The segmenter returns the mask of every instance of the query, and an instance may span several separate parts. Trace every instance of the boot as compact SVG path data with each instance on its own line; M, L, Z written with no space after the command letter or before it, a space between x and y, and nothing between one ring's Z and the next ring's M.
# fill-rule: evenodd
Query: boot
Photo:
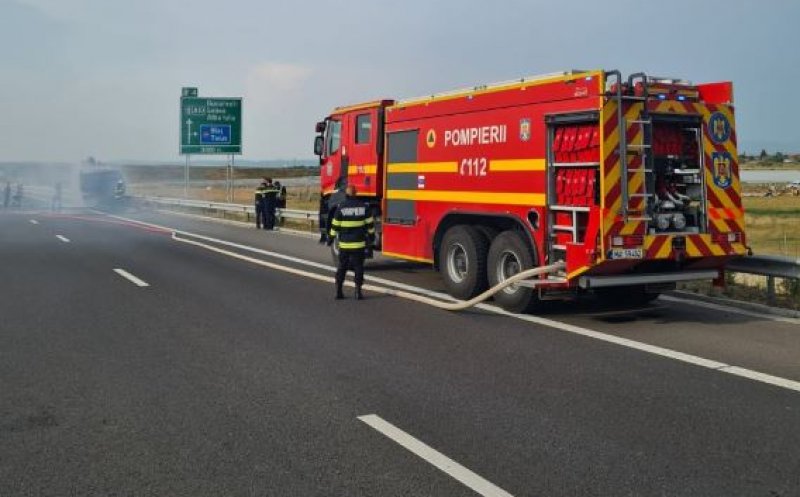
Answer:
M341 286L337 286L336 290L336 294L335 299L338 300L344 299L344 295Z
M356 287L356 289L355 296L356 300L364 300L364 296L360 287Z

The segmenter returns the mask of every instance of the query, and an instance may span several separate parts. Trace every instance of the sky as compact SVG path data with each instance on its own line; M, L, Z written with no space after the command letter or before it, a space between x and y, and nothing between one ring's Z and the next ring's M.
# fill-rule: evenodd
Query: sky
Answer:
M639 71L702 82L726 80L734 81L740 150L800 152L800 100L795 91L800 81L800 3L796 0L699 0L645 1L433 0L0 0L0 161L45 161L76 162L90 156L107 161L178 161L178 107L182 86L198 86L201 95L243 97L243 159L311 158L314 124L336 106L379 98L405 98L526 76L571 69L621 69L625 74Z

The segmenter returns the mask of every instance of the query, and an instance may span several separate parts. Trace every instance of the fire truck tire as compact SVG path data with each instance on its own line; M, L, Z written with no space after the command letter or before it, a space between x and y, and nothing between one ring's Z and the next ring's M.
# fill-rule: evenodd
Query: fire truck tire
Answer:
M486 264L489 242L480 232L473 227L465 225L457 225L448 229L439 248L439 262L440 272L449 294L463 300L469 299L484 291L487 287Z
M536 267L533 253L527 242L517 231L504 231L493 240L488 253L488 280L491 287L498 285L519 272ZM541 302L535 289L520 286L512 285L495 294L494 301L503 308L511 312L528 312L534 310Z

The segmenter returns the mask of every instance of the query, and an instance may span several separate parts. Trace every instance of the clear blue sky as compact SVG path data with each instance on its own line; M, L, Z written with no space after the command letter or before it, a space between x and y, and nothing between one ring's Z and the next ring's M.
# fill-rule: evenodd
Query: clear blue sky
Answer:
M333 106L380 97L408 97L472 85L571 68L616 68L701 81L734 80L740 149L756 152L762 148L800 152L800 98L796 90L800 81L800 3L796 0L644 2L639 0L563 1L306 0L289 2L265 0L0 0L0 110L0 160L38 160L77 161L91 154L101 159L177 160L179 87L196 85L205 96L244 96L245 159L310 157L314 122Z

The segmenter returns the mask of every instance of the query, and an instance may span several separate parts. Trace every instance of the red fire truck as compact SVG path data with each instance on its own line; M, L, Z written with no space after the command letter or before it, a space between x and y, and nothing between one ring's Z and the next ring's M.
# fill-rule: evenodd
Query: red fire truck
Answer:
M700 84L636 73L624 79L619 71L591 70L551 74L405 100L380 100L336 109L316 127L315 153L320 156L322 213L332 207L344 186L352 183L380 220L376 247L387 256L429 263L438 269L451 296L467 299L525 269L565 261L565 270L508 287L494 296L495 302L512 311L525 311L546 300L592 291L604 297L644 303L682 280L720 280L721 270L728 259L747 253L737 159L732 83L726 82Z

